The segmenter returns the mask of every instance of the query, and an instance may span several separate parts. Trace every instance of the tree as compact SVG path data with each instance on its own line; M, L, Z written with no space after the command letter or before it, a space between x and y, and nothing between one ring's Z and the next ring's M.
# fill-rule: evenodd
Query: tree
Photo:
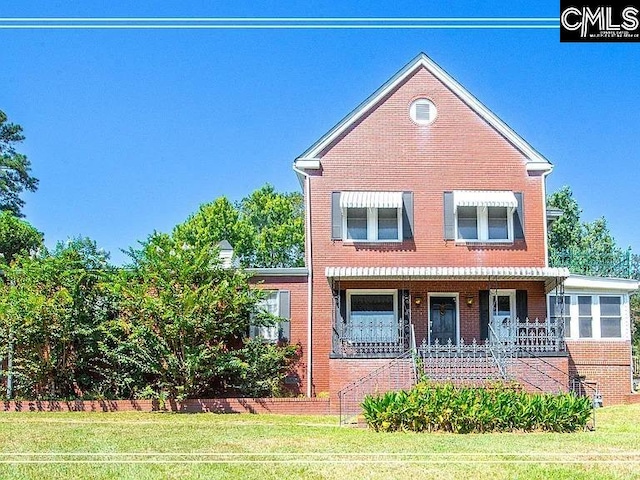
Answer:
M629 275L628 257L617 245L607 226L606 219L602 217L590 222L581 222L580 215L582 211L573 196L571 189L566 186L548 197L546 205L562 210L562 214L550 227L548 233L549 259L551 265L568 267L572 273L606 276L610 275L625 276Z
M0 286L0 358L10 358L13 365L9 372L3 370L3 375L10 375L16 396L34 398L62 398L77 397L98 391L108 369L100 348L102 337L101 325L115 313L108 288L112 271L107 262L108 256L89 239L78 238L56 246L52 253L43 248L37 255L18 257L5 271L7 281Z
M24 190L33 191L37 190L38 180L30 175L31 165L26 156L17 152L14 146L24 140L21 125L8 123L6 114L0 110L0 210L7 210L18 216L22 216L21 212L24 202L19 196Z
M188 243L200 242L204 245L213 245L222 240L227 240L233 247L236 256L243 267L291 267L304 265L304 222L302 194L296 193L277 193L272 185L265 185L234 205L225 197L220 197L213 202L201 206L199 210L182 224L177 226L175 232L176 237Z
M238 251L242 262L245 266L263 267L291 267L304 265L304 220L302 195L298 193L277 193L272 186L267 184L242 200L239 204L242 221L246 223L252 233L253 240L250 251Z
M188 242L186 232L197 232L178 226L172 234L154 233L142 245L141 249L130 252L133 262L129 270L122 271L116 285L121 302L119 320L124 337L119 345L136 345L123 353L116 344L112 350L120 357L112 356L114 363L119 363L128 372L139 370L135 377L145 379L144 390L138 390L137 395L152 392L159 395L163 392L172 398L189 398L225 394L232 392L246 393L248 389L246 379L251 377L257 366L261 366L258 378L275 381L265 385L273 390L295 356L296 347L256 345L256 341L246 341L251 319L257 324L268 324L276 319L260 309L258 303L263 297L262 291L250 287L247 274L240 270L222 267L216 244L204 241L196 235ZM209 232L206 228L204 234L207 239Z
M43 234L37 230L27 222L16 217L9 211L4 211L0 213L0 265L4 265L11 264L17 255L23 255L35 252L43 246Z

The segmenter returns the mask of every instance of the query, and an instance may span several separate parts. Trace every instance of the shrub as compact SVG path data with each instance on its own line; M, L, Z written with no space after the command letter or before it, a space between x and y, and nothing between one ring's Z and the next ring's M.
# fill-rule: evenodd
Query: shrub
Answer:
M423 381L409 391L388 392L377 396L366 396L362 405L366 422L373 430L387 432L396 431L472 433L502 431L538 431L571 432L585 428L592 412L592 405L588 398L578 397L571 393L551 394L545 393L533 394L522 391L516 384L494 384L487 387L459 387L452 384L433 384Z

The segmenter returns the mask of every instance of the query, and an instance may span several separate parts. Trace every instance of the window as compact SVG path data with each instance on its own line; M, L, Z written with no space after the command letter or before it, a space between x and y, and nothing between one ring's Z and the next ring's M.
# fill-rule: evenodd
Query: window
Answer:
M256 325L252 323L250 326L249 333L250 338L261 338L266 341L271 342L286 341L290 340L291 317L290 304L291 298L289 290L273 290L265 292L265 297L258 306L259 310L274 317L279 317L279 321L274 324L268 325Z
M346 234L345 240L362 241L397 241L402 240L402 208L370 208L346 208L346 213L344 216L344 230Z
M552 322L557 325L564 324L564 337L571 337L570 296L561 296L549 295L549 315Z
M417 124L422 125L427 125L433 122L437 115L437 110L434 104L428 99L422 98L414 101L410 106L409 112L411 120Z
M600 310L600 318L601 338L621 338L621 298L612 296L599 296Z
M368 238L367 225L367 208L347 208L346 220L347 226L346 230L347 232L347 239L354 240L365 240Z
M398 209L390 208L380 208L378 211L378 240L398 240L399 236Z
M488 240L509 240L508 216L507 207L488 207Z
M348 291L348 310L347 333L346 337L355 343L390 343L397 342L399 335L398 328L399 324L397 313L397 290L375 291L370 292L358 291Z
M456 221L457 233L456 239L464 241L503 242L509 242L513 240L513 217L512 210L506 207L458 206L456 210L457 222Z
M260 302L259 308L272 315L277 316L279 315L279 291L270 291L267 295L265 299ZM260 337L268 341L274 342L278 342L278 324L265 326L254 326L254 333L253 337Z
M592 312L592 296L578 296L578 310L579 338L589 338L593 337L592 326L593 321Z
M458 238L464 240L478 240L478 222L477 207L458 207Z

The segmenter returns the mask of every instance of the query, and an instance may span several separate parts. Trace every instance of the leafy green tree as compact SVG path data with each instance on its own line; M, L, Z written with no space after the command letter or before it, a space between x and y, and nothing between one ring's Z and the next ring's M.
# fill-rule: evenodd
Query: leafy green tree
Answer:
M33 191L37 190L38 180L30 174L31 168L30 162L25 155L18 153L14 147L25 139L21 125L8 123L6 114L0 110L0 210L7 210L18 216L22 216L21 212L24 202L19 196L24 190Z
M257 364L268 365L267 358L255 358L254 342L246 342L250 319L259 324L268 324L276 320L258 308L258 303L263 297L262 291L250 287L247 274L240 270L222 267L217 246L197 238L191 243L186 242L184 230L177 226L173 234L153 233L139 250L130 252L134 263L129 271L123 271L117 283L118 295L121 299L119 321L127 336L124 345L136 342L137 350L129 347L123 356L114 348L119 357L112 359L130 369L138 365L140 372L136 377L145 379L145 389L136 393L153 392L176 398L199 397L225 394L246 390L246 379ZM295 355L296 347L273 347L257 357L276 356L277 372L284 372ZM264 367L260 374L274 376L273 371Z
M8 211L4 211L0 213L0 265L5 264L9 264L19 255L34 253L43 246L43 235L27 222L18 218Z
M551 226L548 233L549 259L552 266L566 266L574 273L590 275L609 275L628 276L629 272L628 260L625 253L618 247L608 228L605 218L601 217L591 222L581 222L580 215L582 211L574 197L570 188L566 186L549 196L547 200L547 205L562 210L562 214Z
M112 270L107 263L109 257L96 246L95 242L85 238L78 238L57 246L51 253L43 248L37 255L18 257L5 271L7 281L0 288L0 354L2 358L11 358L13 365L9 372L3 370L3 375L10 375L16 396L34 398L66 398L82 396L89 392L95 392L107 368L100 351L101 324L114 313L108 287Z
M251 228L253 240L250 251L238 251L243 265L258 267L288 267L304 265L304 226L303 197L298 193L277 193L272 185L265 185L238 203L241 214L241 220Z
M234 205L225 197L218 198L214 202L200 206L199 210L176 229L175 235L187 243L207 245L217 244L220 240L227 240L233 246L235 254L243 267L291 267L304 265L304 220L302 195L298 193L277 193L272 185L265 185Z

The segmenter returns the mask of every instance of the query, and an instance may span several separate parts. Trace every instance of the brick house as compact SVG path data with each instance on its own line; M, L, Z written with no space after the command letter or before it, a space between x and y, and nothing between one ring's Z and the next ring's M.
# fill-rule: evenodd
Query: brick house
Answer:
M548 267L545 178L554 166L428 57L421 53L296 159L293 165L304 191L306 223L306 268L253 269L255 283L270 291L270 308L288 321L282 323L279 336L302 346L303 355L296 378L289 380L308 396L335 396L354 387L381 389L410 384L418 369L428 377L438 380L481 382L496 378L516 379L533 392L597 388L606 404L623 403L631 392L631 355L629 295L639 287L637 281L568 275L568 269ZM278 328L262 334L277 340ZM416 368L414 352L422 360Z

